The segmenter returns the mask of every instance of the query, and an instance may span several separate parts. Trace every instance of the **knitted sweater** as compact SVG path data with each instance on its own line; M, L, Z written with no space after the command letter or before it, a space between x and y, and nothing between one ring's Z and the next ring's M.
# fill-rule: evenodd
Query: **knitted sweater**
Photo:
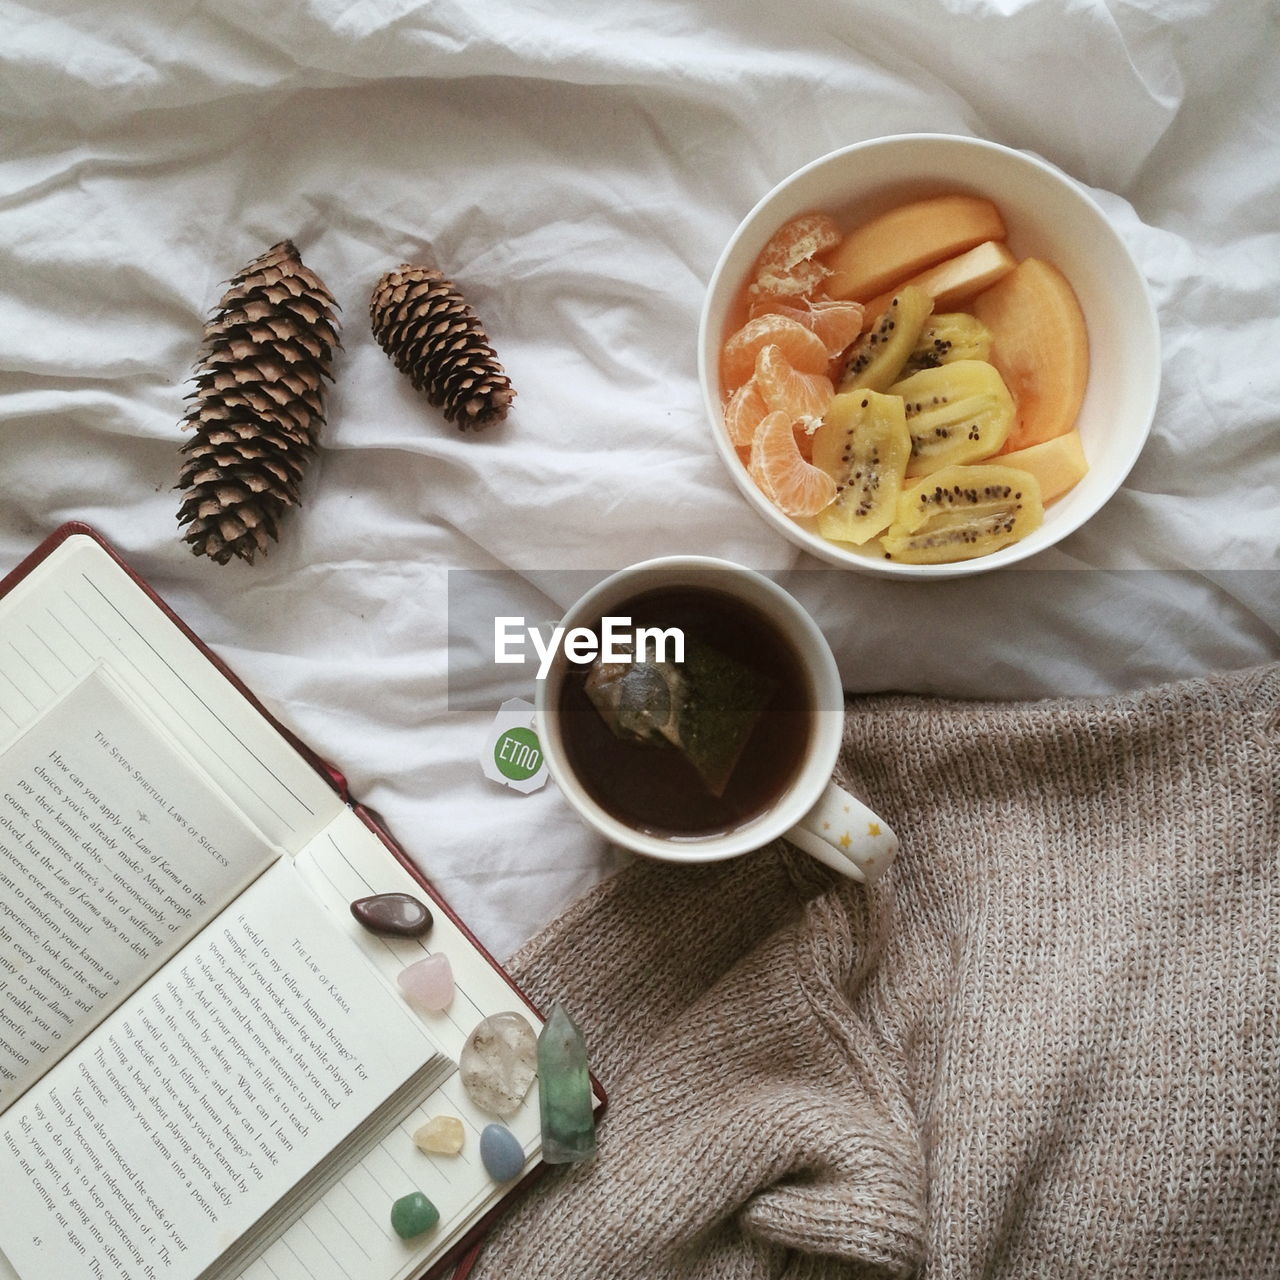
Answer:
M849 702L840 779L891 821L903 840L899 862L871 889L840 880L782 843L725 864L676 868L640 860L590 894L513 958L512 969L540 1003L562 997L584 1029L595 1070L612 1098L594 1162L551 1174L500 1224L481 1255L473 1280L766 1280L843 1280L854 1277L1249 1277L1280 1277L1280 887L1277 803L1280 665L1107 698L1000 705L881 695Z

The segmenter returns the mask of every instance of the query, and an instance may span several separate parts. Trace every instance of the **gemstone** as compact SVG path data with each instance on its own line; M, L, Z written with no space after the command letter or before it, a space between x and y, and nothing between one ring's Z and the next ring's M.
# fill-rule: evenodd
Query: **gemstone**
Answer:
M428 908L415 897L402 893L387 893L357 899L350 904L351 915L364 927L374 933L413 938L424 936L432 927L433 917Z
M412 1192L396 1200L392 1206L390 1218L392 1227L401 1238L409 1239L428 1231L439 1222L439 1212L435 1205L421 1192Z
M596 1150L593 1100L585 1044L579 1029L563 1006L556 1002L538 1038L537 1059L543 1161L554 1164L589 1160Z
M454 993L454 982L451 965L447 956L441 953L434 953L406 967L397 977L398 984L408 1000L417 1008L431 1012L444 1011L452 1001Z
M480 1154L483 1165L493 1179L500 1182L512 1180L520 1174L524 1164L524 1153L518 1140L509 1128L499 1123L491 1123L482 1131L480 1141Z
M519 1108L536 1075L537 1043L533 1028L521 1013L509 1011L495 1014L482 1020L468 1038L459 1056L459 1070L463 1085L474 1104L482 1110L501 1117L509 1116Z
M432 1118L414 1132L413 1139L418 1148L426 1154L457 1155L462 1149L464 1143L465 1131L461 1120L452 1116L440 1115Z

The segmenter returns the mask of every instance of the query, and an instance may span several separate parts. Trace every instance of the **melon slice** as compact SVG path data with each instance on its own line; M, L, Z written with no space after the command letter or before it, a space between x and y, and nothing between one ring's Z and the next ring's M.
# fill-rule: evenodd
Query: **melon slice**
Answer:
M984 198L958 193L918 200L892 209L851 231L824 260L832 272L825 285L831 297L865 301L923 270L989 240L1004 240L1005 226L995 203Z
M999 454L993 461L1025 471L1035 476L1040 486L1042 501L1046 504L1068 492L1089 470L1078 431L1072 430L1049 440L1016 451Z
M893 295L909 284L921 289L933 299L935 312L956 310L1014 269L1017 261L1004 243L997 241L986 241L978 246L915 275L910 279L866 303L863 314L863 329L868 328L888 304Z
M1088 379L1089 353L1085 320L1071 285L1057 268L1041 259L1027 258L993 286L972 299L969 310L990 329L993 341L990 361L997 367L1014 397L1017 408L1014 426L1004 447L1013 452L1065 434L1074 427Z

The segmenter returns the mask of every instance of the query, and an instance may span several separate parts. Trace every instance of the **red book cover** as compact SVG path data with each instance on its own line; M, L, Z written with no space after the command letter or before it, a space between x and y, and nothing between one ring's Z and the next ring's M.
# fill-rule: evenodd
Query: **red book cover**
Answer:
M421 888L434 907L447 916L526 1007L541 1019L542 1015L422 873L403 848L395 840L378 815L350 796L342 771L313 751L271 713L220 657L210 649L97 531L85 523L71 522L60 526L15 568L0 580L0 597L6 595L68 538L78 535L93 539L120 567L184 637L250 706L269 723L330 786ZM513 1195L521 1193L546 1171L546 1165L538 1164L468 1230L454 1246L422 1273L418 1280L465 1280L480 1253L483 1236L506 1209ZM595 1077L591 1078L603 1112L605 1094Z

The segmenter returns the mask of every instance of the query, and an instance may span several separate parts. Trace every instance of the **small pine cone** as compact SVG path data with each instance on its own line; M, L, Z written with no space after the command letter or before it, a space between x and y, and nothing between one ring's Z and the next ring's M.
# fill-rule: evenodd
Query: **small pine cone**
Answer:
M460 430L480 429L501 421L506 415L515 393L477 316L455 285L434 268L405 264L381 277L373 291L369 305L373 334L386 353L434 407L443 408L446 421L456 421Z
M319 278L303 264L292 241L279 242L232 278L204 332L204 344L193 375L192 405L182 423L196 433L181 449L185 456L178 488L189 491L177 516L195 555L205 554L224 565L235 555L251 563L278 535L278 521L286 510L299 502L299 486L324 422L323 399L338 335L334 299Z

